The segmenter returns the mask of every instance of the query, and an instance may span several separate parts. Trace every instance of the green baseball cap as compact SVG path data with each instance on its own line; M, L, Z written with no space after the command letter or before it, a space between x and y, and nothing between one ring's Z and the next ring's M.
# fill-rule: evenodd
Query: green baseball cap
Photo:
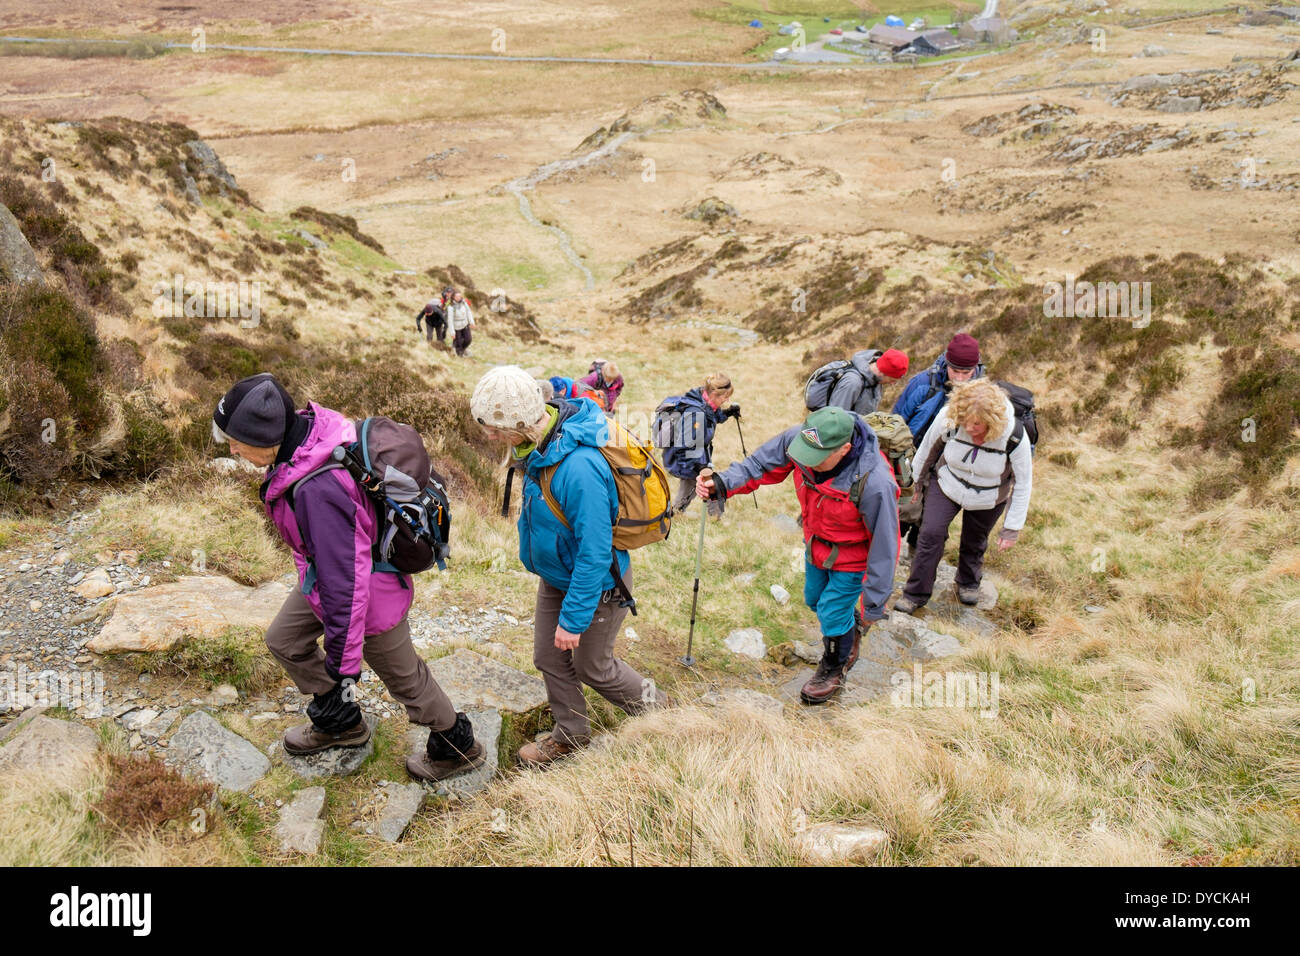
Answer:
M788 456L796 462L807 467L816 467L852 438L855 426L854 415L844 409L832 405L811 413L806 420L798 436L787 449Z

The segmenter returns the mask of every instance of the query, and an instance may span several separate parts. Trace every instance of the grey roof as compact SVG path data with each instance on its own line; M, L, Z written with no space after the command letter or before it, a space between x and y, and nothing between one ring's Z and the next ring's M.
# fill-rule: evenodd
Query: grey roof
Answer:
M961 47L961 42L945 29L932 29L921 34L921 38L937 49L944 50L956 49Z
M901 28L878 24L870 29L869 36L872 41L891 46L909 46L920 34Z

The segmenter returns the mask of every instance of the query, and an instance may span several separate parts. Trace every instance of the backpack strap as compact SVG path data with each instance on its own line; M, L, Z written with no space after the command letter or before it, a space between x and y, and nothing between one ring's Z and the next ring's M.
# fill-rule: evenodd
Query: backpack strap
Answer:
M539 470L538 483L547 506L564 527L572 532L572 526L562 511L551 489L551 482L556 465L548 466ZM627 607L634 616L637 614L636 602L622 576L618 563L616 553L612 558L610 571L615 583L615 589L621 597L620 606ZM641 474L639 469L634 472Z

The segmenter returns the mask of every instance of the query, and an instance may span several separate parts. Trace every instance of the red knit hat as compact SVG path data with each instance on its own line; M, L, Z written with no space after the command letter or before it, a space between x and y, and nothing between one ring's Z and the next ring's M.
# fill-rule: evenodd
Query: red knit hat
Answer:
M876 361L877 369L883 375L892 379L901 378L907 374L909 363L907 354L897 349L887 349Z
M945 353L948 364L960 368L972 368L978 365L980 360L980 352L977 340L965 333L959 333L953 337L948 345Z

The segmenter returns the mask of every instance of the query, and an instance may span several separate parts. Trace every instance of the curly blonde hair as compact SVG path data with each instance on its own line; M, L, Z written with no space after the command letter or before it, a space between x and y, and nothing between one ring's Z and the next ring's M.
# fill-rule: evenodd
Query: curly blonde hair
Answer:
M1001 435L1007 424L1006 393L990 379L980 378L968 382L955 384L946 409L947 420L955 427L964 427L972 419L987 425L989 438Z

